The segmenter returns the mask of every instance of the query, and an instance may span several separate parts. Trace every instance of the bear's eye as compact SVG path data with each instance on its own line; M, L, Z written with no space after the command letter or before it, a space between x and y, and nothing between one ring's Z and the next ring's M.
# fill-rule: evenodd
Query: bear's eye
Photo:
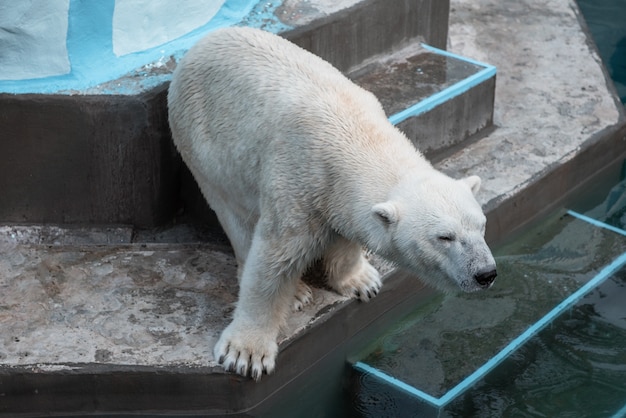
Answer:
M447 235L442 235L438 236L438 238L440 241L447 242L452 242L456 239L455 238L454 236L450 234L445 234Z

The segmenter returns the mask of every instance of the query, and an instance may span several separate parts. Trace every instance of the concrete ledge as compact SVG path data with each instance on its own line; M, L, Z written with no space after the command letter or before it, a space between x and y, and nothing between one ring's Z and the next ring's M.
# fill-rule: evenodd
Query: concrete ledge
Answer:
M470 137L492 126L493 119L496 77L496 68L490 65L478 62L425 45L413 44L391 54L376 57L367 61L359 68L347 74L354 82L378 97L390 120L429 158L459 146Z
M446 48L448 29L449 1L425 0L367 0L327 18L318 20L308 25L281 34L291 41L330 62L341 71L348 71L368 58L395 50L406 45L409 41L418 40L442 49Z
M369 336L390 325L390 320L408 313L419 301L432 296L433 291L425 288L411 276L396 271L384 279L385 285L379 295L367 304L349 300L327 306L317 313L314 321L291 338L282 342L275 374L263 377L261 384L237 375L224 372L221 367L207 367L180 365L125 366L112 364L48 364L21 366L0 366L0 385L2 396L0 415L13 416L22 414L55 413L106 413L166 411L213 416L247 416L272 408L273 396L311 370L315 369L318 363L334 353L333 368L341 370L347 355L369 341Z
M162 87L136 96L96 96L0 95L0 130L3 134L0 144L0 155L4 156L0 165L0 193L2 200L0 207L0 221L22 223L125 223L141 226L153 226L171 218L177 205L177 178L175 174L180 163L170 138L165 100L166 88Z
M565 161L557 163L536 174L521 191L511 196L496 198L488 202L485 209L488 220L487 240L495 243L502 237L513 234L560 207L576 203L572 198L576 193L587 189L600 178L619 179L623 168L622 164L626 159L626 118L621 116L618 124L607 128L593 136L583 143L580 150L573 156Z
M181 197L197 208L194 188L180 181L188 181L188 176L171 142L167 120L166 97L167 81L174 66L174 59L168 59L162 65L140 69L89 91L116 91L116 85L124 86L118 90L138 93L125 95L102 94L84 95L77 91L75 95L0 94L0 131L4 133L0 143L0 155L7 156L0 165L0 192L3 202L0 206L0 223L127 224L142 228L157 226L171 221L181 208ZM362 0L351 7L316 20L282 35L328 60L344 71L373 55L398 48L411 40L422 39L444 49L447 37L449 1L419 0ZM146 80L159 80L161 86L145 91ZM200 214L201 219L215 219L208 215Z
M461 146L470 138L493 126L493 106L496 78L493 76L464 93L438 106L427 113L409 119L397 125L416 145L429 159L438 159L441 154L455 147Z

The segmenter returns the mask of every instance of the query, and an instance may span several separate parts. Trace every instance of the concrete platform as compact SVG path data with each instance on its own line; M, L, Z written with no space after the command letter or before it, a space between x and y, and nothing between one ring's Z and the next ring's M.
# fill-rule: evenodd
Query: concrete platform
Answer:
M469 137L492 127L496 78L496 68L491 65L453 54L425 44L412 43L398 51L369 59L349 72L348 76L357 84L377 95L391 122L401 130L428 157L439 155L455 146L461 146Z
M117 230L106 232L100 245L91 247L40 238L43 233L11 226L3 228L0 294L0 413L6 416L77 412L174 411L178 413L252 415L275 399L282 389L307 380L305 374L334 352L340 352L338 365L345 359L347 341L358 338L368 326L379 327L429 294L412 278L394 271L386 278L382 293L368 305L341 299L320 287L316 291L315 304L296 316L282 343L277 372L259 383L221 372L212 359L211 342L221 329L235 299L232 257L224 245L196 243L167 246L158 243L133 241L136 231ZM483 176L483 190L479 197L489 214L488 235L492 242L555 206L567 193L583 184L590 174L626 156L626 129L623 106L618 104L595 51L582 28L575 4L571 0L539 1L452 0L451 4L449 50L497 66L498 72L493 132L446 156L436 165L453 176L476 174ZM224 269L208 281L207 270L220 265ZM124 241L121 245L108 243L116 237ZM217 301L209 310L207 300Z
M470 173L480 175L484 182L480 198L490 215L487 234L493 239L517 228L558 206L562 197L584 184L589 175L624 157L626 138L624 108L618 100L611 80L604 68L574 0L560 0L544 7L534 0L515 2L455 0L451 2L449 50L494 65L498 68L494 122L496 128L491 134L453 154L436 166L454 177Z

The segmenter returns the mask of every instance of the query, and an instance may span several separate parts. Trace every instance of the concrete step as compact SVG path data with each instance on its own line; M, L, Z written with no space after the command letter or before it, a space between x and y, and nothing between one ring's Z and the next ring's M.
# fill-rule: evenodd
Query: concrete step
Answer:
M61 89L40 94L35 91L25 94L0 93L0 155L9 156L0 163L0 193L4 197L0 208L0 223L127 224L145 228L166 224L174 218L183 205L190 207L200 198L171 143L166 114L166 88L180 51L171 51L173 55L127 73L123 77L94 86ZM360 82L373 90L390 105L401 100L364 76L362 65L386 54L422 42L445 49L449 1L423 0L344 0L331 7L322 1L294 0L272 4L260 2L242 22L275 31L326 59L345 72L360 68ZM429 126L418 115L401 123L401 127L428 150L437 148L432 139L440 137L447 146L458 131L461 138L474 131L476 127L459 127L449 123L454 114L481 114L485 112L455 109L429 117L441 127ZM434 70L445 78L445 58ZM13 87L17 84L0 81L0 88ZM201 217L207 212L200 201L197 206ZM374 75L381 81L384 74ZM424 123L424 130L416 128Z
M100 230L79 228L68 230L46 227L1 227L0 246L3 256L0 266L0 327L2 334L0 341L0 417L20 414L80 414L160 411L217 416L244 412L261 404L283 386L323 358L328 349L343 343L392 312L406 312L422 296L411 277L399 273L386 281L385 289L370 304L356 303L317 284L314 288L314 302L301 311L292 313L280 339L279 371L271 376L264 376L261 383L226 372L213 359L212 349L221 331L229 323L237 296L236 264L229 246L212 243L168 243L120 244L113 241L126 239L123 228ZM85 237L93 237L101 245L85 244ZM311 274L307 279L311 284L320 279ZM357 320L345 323L346 315ZM380 264L383 273L390 269ZM302 343L310 348L302 352Z
M0 141L0 154L10 156L0 164L0 190L3 195L3 203L0 207L0 222L29 223L69 223L128 224L140 227L152 227L168 223L181 205L181 190L187 206L198 206L197 215L205 220L203 199L177 155L169 134L166 106L166 85L135 96L119 96L7 95L0 97L0 124L5 133L4 140ZM376 95L394 123L429 157L463 143L467 138L492 125L495 84L495 68L421 44L412 44L398 52L373 58L348 73L355 82Z
M129 96L107 95L90 96L76 95L0 94L0 153L3 157L0 163L0 223L75 223L124 224L151 226L169 221L177 209L180 163L170 137L166 105L166 85L147 92Z
M433 159L447 151L463 144L465 140L485 129L491 127L493 123L496 71L495 67L453 54L425 44L414 44L392 54L368 61L350 72L349 76L358 84L378 97L387 113L391 122L404 132L427 157Z
M283 33L286 38L330 62L340 70L346 72L368 59L397 49L416 39L442 49L446 49L450 0L378 0L350 1L351 6L328 15L315 10L315 0L297 0L283 3L289 5L285 10L287 14L295 12L301 16L291 22L295 27Z

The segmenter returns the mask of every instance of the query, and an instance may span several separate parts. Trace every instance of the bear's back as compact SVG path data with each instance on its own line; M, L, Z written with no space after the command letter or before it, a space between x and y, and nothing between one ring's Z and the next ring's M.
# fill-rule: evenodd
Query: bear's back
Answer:
M351 118L365 110L369 118L378 117L386 118L379 102L373 95L357 86L326 61L276 35L256 29L241 27L232 27L212 32L192 47L181 61L174 74L170 96L170 106L172 113L184 118L183 113L191 112L195 123L202 122L209 126L218 117L224 122L237 123L239 129L243 128L238 120L245 119L251 122L250 126L257 132L264 127L255 125L255 121L275 121L275 125L266 127L276 131L278 123L285 128L291 123L301 124L308 122L297 119L304 116L310 119L310 123L323 123L327 127L334 119L327 116L331 114L343 119Z
M377 98L353 83L326 61L276 35L253 28L232 27L214 31L201 40L183 57L174 73L168 97L170 123L175 143L189 166L211 165L216 169L215 176L236 169L262 166L268 157L274 164L278 150L285 150L285 142L289 142L292 156L308 152L307 147L322 149L336 148L333 155L337 157L348 149L337 142L367 140L363 126L373 124L380 126L389 125L385 114Z
M371 94L353 83L328 63L297 46L275 35L251 28L228 28L213 32L197 43L181 61L174 74L168 97L170 120L174 141L206 197L217 194L228 196L229 201L252 200L240 206L250 209L258 196L281 190L285 193L323 195L334 201L333 193L350 195L367 191L382 194L408 167L425 163L405 136L390 124L378 100Z
M354 90L355 86L344 77L340 72L327 62L292 43L276 35L256 29L244 27L232 27L212 32L193 46L181 61L182 67L188 67L187 71L194 73L194 80L201 78L214 81L218 78L223 79L236 80L237 86L244 85L253 91L272 93L279 92L289 94L291 90L311 94L320 89L328 88L333 89L337 88Z

